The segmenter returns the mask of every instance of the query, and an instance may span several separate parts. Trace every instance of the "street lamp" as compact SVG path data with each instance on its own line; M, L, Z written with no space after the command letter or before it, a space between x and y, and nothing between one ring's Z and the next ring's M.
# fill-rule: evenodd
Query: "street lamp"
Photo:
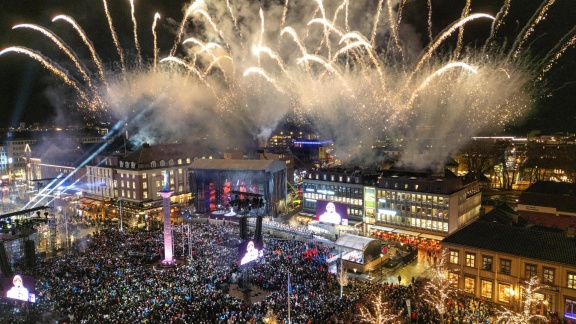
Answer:
M354 273L354 278L355 276L354 281L353 289L354 287L355 289L355 284L357 277L356 279L356 275L357 269L355 268L353 269Z

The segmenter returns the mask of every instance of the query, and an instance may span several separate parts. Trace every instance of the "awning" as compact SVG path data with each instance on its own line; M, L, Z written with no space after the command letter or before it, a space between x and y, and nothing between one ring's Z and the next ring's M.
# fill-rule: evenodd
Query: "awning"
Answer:
M371 224L371 229L378 230L386 231L391 232L395 231L397 229L387 227L372 225Z
M97 200L86 197L83 197L79 199L78 203L88 205L92 204L96 204L98 205L102 204L102 202L101 200Z
M421 233L410 231L399 229L395 229L394 232L395 233L409 235L413 236L418 237Z
M440 236L428 234L423 233L419 236L422 238L430 239L440 241L444 239L445 238Z

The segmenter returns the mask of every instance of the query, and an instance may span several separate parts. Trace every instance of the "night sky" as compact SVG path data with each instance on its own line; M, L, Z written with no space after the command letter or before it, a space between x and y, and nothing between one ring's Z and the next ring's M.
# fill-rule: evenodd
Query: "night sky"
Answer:
M5 0L0 2L0 49L15 45L24 46L37 50L66 67L72 68L52 42L38 32L26 29L12 30L12 26L21 23L31 23L47 27L58 35L83 58L89 58L88 52L71 27L64 22L51 23L51 19L58 14L66 14L72 17L84 28L105 64L110 64L118 59L104 13L102 1L62 0ZM65 86L47 71L36 61L24 55L9 53L0 57L0 127L17 126L20 122L33 123L69 123L69 118L74 118L73 109L62 108L59 112L51 105L51 100L46 95L50 90ZM535 104L533 114L520 124L510 126L510 130L519 134L535 129L551 132L576 132L576 46L571 46L545 78L546 90ZM151 28L154 12L160 12L162 19L157 29L160 50L165 52L172 47L174 38L166 17L180 23L182 16L182 8L187 1L155 0L139 1L135 0L140 45L145 56L151 56L152 41ZM539 24L535 33L527 43L536 59L540 58L576 25L576 6L573 0L558 0L550 9L546 20ZM134 46L129 0L109 0L108 3L122 47L130 49ZM432 0L434 35L459 18L465 0ZM529 0L513 1L510 13L503 31L507 34L516 35L540 5L539 1ZM427 37L426 25L427 19L426 0L409 1L403 14L403 21L411 24L421 33L424 43ZM497 13L504 1L490 0L472 1L472 13L484 12L493 15ZM480 31L473 26L467 27L466 41L475 38L484 40L489 32L484 25ZM73 105L66 101L62 106Z

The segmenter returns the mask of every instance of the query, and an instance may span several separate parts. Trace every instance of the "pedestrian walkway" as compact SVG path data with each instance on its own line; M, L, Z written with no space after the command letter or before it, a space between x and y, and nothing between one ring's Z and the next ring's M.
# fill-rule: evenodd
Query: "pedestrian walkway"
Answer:
M416 258L411 262L394 269L388 269L384 268L380 271L383 275L379 276L380 269L376 268L373 274L378 282L386 282L396 284L398 284L398 275L401 275L401 284L406 285L410 284L412 278L418 279L419 278L427 277L433 263L432 259L428 258L426 251L419 250Z

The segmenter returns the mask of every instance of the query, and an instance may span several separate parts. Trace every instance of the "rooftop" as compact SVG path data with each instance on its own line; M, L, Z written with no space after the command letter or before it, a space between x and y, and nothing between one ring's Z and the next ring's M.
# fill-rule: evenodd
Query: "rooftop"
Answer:
M491 222L476 221L455 232L443 239L442 243L446 243L450 244L481 249L528 258L533 259L576 266L576 239L568 237L563 233L541 230L535 228L517 227Z

